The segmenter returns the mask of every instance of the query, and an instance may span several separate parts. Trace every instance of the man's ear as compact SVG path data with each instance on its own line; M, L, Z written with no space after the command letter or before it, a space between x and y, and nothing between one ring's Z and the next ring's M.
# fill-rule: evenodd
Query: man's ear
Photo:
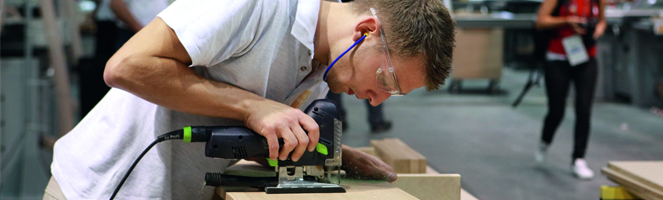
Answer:
M353 36L353 40L356 41L360 39L364 34L368 34L368 36L379 36L379 27L381 26L376 18L372 16L366 16L359 21L355 27L354 33Z

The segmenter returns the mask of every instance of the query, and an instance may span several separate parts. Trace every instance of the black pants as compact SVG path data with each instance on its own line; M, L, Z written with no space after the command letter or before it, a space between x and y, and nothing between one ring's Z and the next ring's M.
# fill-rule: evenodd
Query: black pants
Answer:
M575 114L576 118L574 134L574 147L572 157L572 161L578 158L584 158L589 138L591 109L593 101L596 84L597 74L597 63L595 58L591 58L588 62L571 68L568 61L552 61L548 62L544 69L545 75L546 90L548 99L548 113L544 120L544 124L541 139L545 143L550 144L557 129L563 119L566 105L566 100L569 88L571 82L573 82L575 87Z

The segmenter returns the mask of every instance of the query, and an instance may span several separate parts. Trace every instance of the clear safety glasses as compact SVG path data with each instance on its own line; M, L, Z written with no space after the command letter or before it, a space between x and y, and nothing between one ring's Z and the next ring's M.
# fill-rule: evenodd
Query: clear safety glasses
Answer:
M382 24L379 20L376 9L370 8L371 12L376 19L380 25L379 30L381 39L385 54L385 57L376 73L376 81L378 88L389 93L394 96L402 96L407 94L401 92L394 70L393 65L387 44L385 39L384 32L382 28Z

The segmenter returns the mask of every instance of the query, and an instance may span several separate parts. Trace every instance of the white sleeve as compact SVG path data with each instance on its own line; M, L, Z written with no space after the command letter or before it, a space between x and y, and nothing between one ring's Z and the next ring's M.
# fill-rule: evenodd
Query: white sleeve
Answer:
M255 43L254 39L259 31L262 6L262 1L256 0L233 0L229 1L213 0L178 0L173 3L158 15L170 28L172 28L188 53L192 60L192 66L210 66L227 59L233 56L237 56L244 53Z

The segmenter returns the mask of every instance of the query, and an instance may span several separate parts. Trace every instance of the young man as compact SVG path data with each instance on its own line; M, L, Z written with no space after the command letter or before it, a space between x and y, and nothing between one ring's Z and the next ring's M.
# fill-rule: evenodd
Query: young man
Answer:
M109 197L134 160L160 134L192 125L244 125L266 137L269 144L271 159L285 159L290 152L296 162L306 150L312 151L318 142L319 130L314 120L300 110L316 99L323 98L329 88L336 93L344 92L378 105L393 94L405 94L424 85L430 90L438 88L448 76L454 39L453 21L439 0L408 0L359 1L345 4L322 1L298 0L195 1L188 0L175 2L125 44L107 63L104 79L113 88L95 108L69 133L56 143L52 170L53 178L46 190L46 196L57 196L59 191L70 199L101 199ZM146 154L124 184L117 197L124 199L172 199L210 198L214 190L207 187L201 195L202 174L209 171L223 171L233 161L205 158L203 144L176 142L162 142ZM393 181L397 178L391 168L376 158L343 146L343 167L349 175ZM286 141L282 151L278 152L278 137ZM355 43L354 48L332 64L334 60ZM327 74L327 65L333 65Z

